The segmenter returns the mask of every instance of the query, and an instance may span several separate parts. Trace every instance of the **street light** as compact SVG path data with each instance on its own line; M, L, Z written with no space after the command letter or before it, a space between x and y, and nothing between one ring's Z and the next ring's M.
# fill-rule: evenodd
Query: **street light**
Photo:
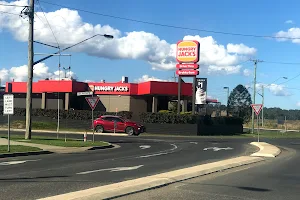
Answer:
M26 112L28 111L28 113L26 113L26 132L25 135L29 135L25 137L31 138L31 126L32 106L32 90L29 88L32 88L32 74L30 75L29 73L28 77L29 76L27 84L27 88L28 94L27 92L26 107ZM113 35L103 34L97 34L90 37L75 44L58 51L55 53L47 56L39 60L32 63L28 64L28 68L31 69L33 69L34 65L35 65L55 55L61 55L61 52L65 51L84 42L93 38L97 36L102 36L108 39L113 39L114 37ZM31 45L31 49L33 49L33 41L34 43L33 36L33 31L32 29ZM54 46L45 44L40 42L34 41L37 43L52 47L55 48L59 48ZM34 53L31 51L28 52L32 52L32 61ZM33 29L33 22L31 28Z
M227 89L227 118L229 116L228 107L229 93L229 87L223 87L223 89Z
M103 34L105 35L101 34L98 34L94 35L90 37L75 44L70 46L58 51L55 53L53 54L60 54L60 53L69 49L82 43L93 38L97 36L102 36L108 39L113 39L114 37L113 35ZM48 56L47 56L33 63L33 65L35 65L53 56L54 55L50 55Z

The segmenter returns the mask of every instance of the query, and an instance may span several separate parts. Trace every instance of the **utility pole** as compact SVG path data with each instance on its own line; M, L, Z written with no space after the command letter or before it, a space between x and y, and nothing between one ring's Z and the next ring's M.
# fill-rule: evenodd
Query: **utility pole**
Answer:
M257 63L259 62L263 62L259 60L250 60L254 62L254 76L253 91L253 104L255 104L256 94L256 79ZM252 134L254 134L254 112L252 108Z
M264 127L264 85L262 85L262 127Z
M28 75L27 86L26 105L26 126L25 139L31 139L31 125L32 121L31 116L32 118L32 91L33 71L33 67L34 51L33 47L34 39L34 0L30 0L28 9L27 14L29 18L29 26L28 45Z

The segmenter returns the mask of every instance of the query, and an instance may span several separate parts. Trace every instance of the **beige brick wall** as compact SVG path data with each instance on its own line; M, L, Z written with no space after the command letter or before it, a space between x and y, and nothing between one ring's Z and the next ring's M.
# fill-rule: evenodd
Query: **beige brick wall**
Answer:
M122 96L114 95L98 95L100 98L101 103L102 103L106 110L106 112L116 112L116 108L119 111L129 111L130 107L130 96L126 96L120 95Z

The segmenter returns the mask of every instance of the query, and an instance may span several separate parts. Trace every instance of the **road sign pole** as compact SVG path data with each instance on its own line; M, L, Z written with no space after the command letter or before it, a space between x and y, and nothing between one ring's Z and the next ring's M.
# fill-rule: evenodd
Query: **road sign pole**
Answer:
M257 130L258 138L258 142L260 142L259 133L259 115L257 115Z
M8 115L8 152L10 152L10 115Z

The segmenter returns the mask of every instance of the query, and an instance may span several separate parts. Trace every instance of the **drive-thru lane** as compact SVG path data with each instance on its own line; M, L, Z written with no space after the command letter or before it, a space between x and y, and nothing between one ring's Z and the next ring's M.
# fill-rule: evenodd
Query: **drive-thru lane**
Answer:
M241 155L250 154L254 149L247 144L253 140L235 139L216 139L184 138L127 137L109 136L100 136L96 135L96 140L104 140L120 146L119 148L111 149L89 151L80 153L64 154L55 154L23 157L4 159L0 159L0 190L1 194L0 199L33 199L50 196L107 184L164 172L203 163L211 162ZM69 135L69 137L79 137L76 135ZM13 162L24 161L20 163Z

